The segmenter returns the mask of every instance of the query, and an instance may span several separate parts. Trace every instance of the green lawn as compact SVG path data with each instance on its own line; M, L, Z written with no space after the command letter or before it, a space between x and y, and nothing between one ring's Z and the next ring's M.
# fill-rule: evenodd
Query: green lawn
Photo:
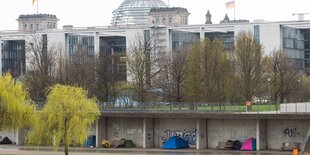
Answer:
M170 104L164 105L149 105L146 107L142 106L136 107L131 107L126 108L122 107L116 107L106 108L109 110L143 110L162 111L182 111L193 110L200 111L219 112L223 111L228 112L245 112L246 110L246 106L244 105L239 104L233 105L227 105L215 104L211 103L213 104L200 104L194 105L196 104L190 105L192 104L169 105ZM263 105L252 105L250 110L249 111L255 112L272 111L276 111L276 109L275 105L265 105L261 104ZM278 108L279 110L279 106L278 104Z

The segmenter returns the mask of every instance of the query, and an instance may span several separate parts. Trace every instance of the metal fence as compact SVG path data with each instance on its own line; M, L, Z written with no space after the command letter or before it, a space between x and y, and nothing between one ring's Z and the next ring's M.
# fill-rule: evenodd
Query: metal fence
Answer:
M166 112L246 112L269 113L310 113L310 102L298 103L272 104L268 103L260 103L252 104L248 107L246 104L234 103L206 103L184 102L135 102L119 104L120 103L106 102L98 102L98 105L101 111L128 111L139 112L148 111L153 112L159 111ZM36 105L38 109L42 109L44 107L44 103L40 103Z
M278 111L279 109L279 105L271 104L255 104L248 106L244 104L236 103L207 103L175 102L137 102L125 104L121 104L104 102L99 102L101 103L98 103L102 111L181 111L204 112L255 112L259 112Z

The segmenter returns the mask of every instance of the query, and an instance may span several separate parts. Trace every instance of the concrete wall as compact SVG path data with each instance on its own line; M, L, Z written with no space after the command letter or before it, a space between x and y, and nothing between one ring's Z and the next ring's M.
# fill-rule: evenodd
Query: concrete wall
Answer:
M1 137L0 141L2 141L4 137L8 137L12 142L12 143L16 143L17 137L17 135L18 137L17 132L10 132L0 131L0 135Z
M263 45L264 49L264 53L265 55L269 55L275 50L279 49L281 46L281 37L280 26L281 25L272 23L270 24L261 24L260 27L260 43Z
M310 102L305 102L303 103L291 103L281 104L280 107L280 112L283 113L281 112L286 113L295 113L310 112Z
M197 130L197 140L196 149L203 149L207 148L207 120L205 119L198 119L196 120L197 122L196 126Z
M163 142L164 142L171 137L177 135L183 138L184 139L189 141L190 145L190 147L195 148L196 146L196 136L197 132L196 125L196 119L186 119L180 118L176 119L170 118L156 118L158 119L154 119L154 132L155 130L154 137L154 146L157 147L162 147Z
M144 118L143 121L143 148L150 148L154 147L154 122L152 118Z
M310 121L308 120L268 120L267 123L267 145L268 149L280 149L282 145L282 143L287 142L294 142L303 143L305 140L308 131L310 126Z
M107 119L103 117L100 117L96 122L96 147L102 147L102 143L101 145L102 140L106 140L107 138L107 123L106 125L107 120L106 122Z
M258 129L259 127L259 136L256 136L259 142L259 150L263 150L267 148L267 134L266 130L267 126L266 127L267 121L265 120L258 120L259 125Z
M217 120L208 120L207 124L208 138L208 148L215 148L217 147L219 142L225 142L229 140L238 140L242 142L246 140L251 137L256 138L256 120L234 120L230 119L226 120L219 120L215 119Z
M134 144L138 147L143 147L143 118L107 118L107 139L110 141L116 140L120 140L122 138L128 139L132 140Z

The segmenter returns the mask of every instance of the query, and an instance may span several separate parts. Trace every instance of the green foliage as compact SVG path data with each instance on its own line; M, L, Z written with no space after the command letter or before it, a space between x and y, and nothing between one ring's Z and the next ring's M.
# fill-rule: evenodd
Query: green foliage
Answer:
M258 42L256 40L254 36L249 32L241 32L238 36L237 38L235 50L235 82L236 82L238 87L237 87L244 100L250 101L252 97L253 96L257 94L257 89L261 83L261 82L263 75L263 54L262 45Z
M226 100L228 90L225 88L230 88L231 83L228 78L231 72L231 68L229 64L229 60L227 55L224 51L224 47L222 43L218 38L212 41L208 38L203 41L198 42L194 45L192 50L188 56L187 68L186 85L186 90L190 101L199 102L217 102Z
M20 82L14 80L10 74L9 73L2 76L0 76L0 129L3 130L12 130L20 128L26 126L30 122L32 114L33 113L35 108L32 104L28 103L27 102L27 93L24 91L23 86Z
M27 135L27 139L29 144L41 145L46 145L65 146L65 150L68 150L69 145L81 145L87 139L88 133L87 129L89 128L100 115L100 110L96 103L96 99L87 99L87 91L81 88L71 86L55 85L51 90L47 98L47 102L45 106L42 111L36 114L36 119L34 122L34 127L32 131Z

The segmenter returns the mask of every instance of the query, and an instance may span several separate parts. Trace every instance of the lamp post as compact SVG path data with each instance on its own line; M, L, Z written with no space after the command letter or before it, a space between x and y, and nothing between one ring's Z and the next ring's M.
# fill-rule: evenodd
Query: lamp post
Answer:
M271 97L271 86L270 88L271 82L271 78L269 78L271 77L267 78L268 83L269 95L269 106L268 107L270 112Z
M301 102L301 80L297 80L298 84L298 94L299 102Z

